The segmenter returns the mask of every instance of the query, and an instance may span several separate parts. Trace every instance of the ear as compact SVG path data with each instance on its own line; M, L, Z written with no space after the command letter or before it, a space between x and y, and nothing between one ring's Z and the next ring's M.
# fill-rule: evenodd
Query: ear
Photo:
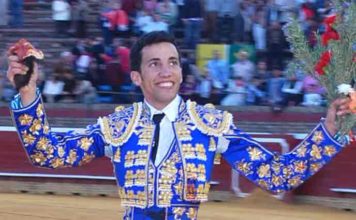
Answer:
M137 71L131 71L130 76L132 81L136 86L140 86L142 81L141 74Z

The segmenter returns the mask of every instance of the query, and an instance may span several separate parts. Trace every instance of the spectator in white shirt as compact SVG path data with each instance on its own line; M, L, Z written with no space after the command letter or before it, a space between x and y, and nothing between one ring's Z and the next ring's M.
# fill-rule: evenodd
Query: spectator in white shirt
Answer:
M55 75L50 75L48 79L45 82L43 92L42 92L48 103L53 103L58 100L57 99L62 93L63 92L64 82L59 80L59 77Z
M69 3L67 1L63 0L54 0L52 3L52 18L54 21L56 25L56 29L58 36L61 36L66 35L70 26L71 16L71 7Z
M232 67L232 75L235 77L242 77L242 79L246 82L250 82L254 74L255 68L255 64L248 59L249 57L249 55L247 51L241 50L236 54L238 59L231 67Z

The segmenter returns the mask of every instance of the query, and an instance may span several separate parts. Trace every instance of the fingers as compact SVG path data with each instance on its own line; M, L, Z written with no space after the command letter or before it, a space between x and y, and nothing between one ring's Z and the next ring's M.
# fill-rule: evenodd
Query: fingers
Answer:
M351 100L350 98L339 98L334 101L333 104L336 110L336 115L341 116L348 114L350 114L352 112L350 108L350 104Z
M19 74L25 75L28 70L28 67L20 62L17 56L12 55L8 57L8 66L7 77L11 83L13 83L15 74L16 75Z

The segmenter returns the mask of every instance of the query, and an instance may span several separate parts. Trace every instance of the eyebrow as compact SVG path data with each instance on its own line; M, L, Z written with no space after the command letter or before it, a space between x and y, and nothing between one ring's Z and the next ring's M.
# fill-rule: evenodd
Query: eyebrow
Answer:
M160 58L152 58L148 60L147 63L149 63L153 61L160 61ZM170 61L175 60L180 60L176 57L173 56L167 59Z

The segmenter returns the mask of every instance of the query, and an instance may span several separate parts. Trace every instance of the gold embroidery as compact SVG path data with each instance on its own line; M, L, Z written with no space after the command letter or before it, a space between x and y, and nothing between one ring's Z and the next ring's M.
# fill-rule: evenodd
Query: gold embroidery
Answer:
M292 168L290 167L286 167L284 168L283 169L283 173L284 177L288 179L289 178L290 178L293 172L292 173Z
M147 150L139 150L135 156L135 160L133 165L135 166L146 165L148 161L148 154Z
M102 129L105 139L114 145L121 145L121 144L126 142L131 135L131 134L137 123L140 117L141 111L141 105L138 103L134 103L133 106L133 113L131 117L130 117L125 131L118 137L114 137L112 128L110 126L111 121L110 121L108 117L105 117L101 119L102 123Z
M125 161L124 166L127 167L132 167L134 164L135 155L134 151L128 151L125 156Z
M217 147L215 140L213 137L211 137L209 142L209 146L208 150L211 151L216 151Z
M305 146L309 143L303 143L296 151L296 155L299 157L305 157L307 151L307 147Z
M185 212L186 208L180 207L173 207L173 212L175 220L176 219L180 219Z
M322 132L320 131L316 131L313 136L312 139L316 144L319 144L323 141L324 137Z
M121 157L120 148L116 148L116 151L113 158L113 161L118 163L121 162L121 158L119 157Z
M64 148L62 147L58 147L58 155L59 157L63 157L65 154Z
M277 174L280 173L281 169L281 164L277 162L278 163L274 163L272 164L272 168L273 172Z
M160 191L159 194L158 198L160 206L161 205L170 205L170 202L173 196L173 193L170 191Z
M274 186L279 186L283 183L284 179L282 177L273 175L272 178L272 182Z
M217 165L221 164L221 154L220 153L216 153L214 157L214 164Z
M43 114L43 105L41 104L39 104L36 110L36 114L39 119L41 116L43 116L44 112Z
M288 180L288 184L292 187L295 187L301 184L302 182L300 178L300 176L296 176Z
M186 167L187 178L190 179L197 179L198 175L197 177L197 167L196 169L195 164L191 163L188 163Z
M195 156L195 151L191 143L187 143L189 144L184 144L182 145L182 149L184 156L184 158L189 159L193 159L197 158Z
M18 119L21 125L27 125L31 124L31 123L33 119L33 117L27 114L24 114L20 116L19 119Z
M115 112L119 112L123 110L124 110L125 107L121 105L120 105L115 108Z
M56 168L61 167L65 164L64 163L63 159L59 158L53 158L55 159L51 160L50 165L51 163L51 167Z
M201 164L199 164L197 168L197 179L200 181L205 182L206 180L206 170L205 165Z
M270 177L270 165L268 164L264 164L266 165L261 165L258 169L258 176L261 178Z
M140 123L140 127L141 126L143 127L137 130L136 129L136 133L138 133L139 138L138 145L142 146L145 145L151 145L152 140L153 136L153 132L154 126L150 124L146 124Z
M176 194L181 195L183 190L183 183L181 182L177 183L179 184L174 185L174 187Z
M303 161L298 161L294 162L294 164L295 172L300 173L304 173L307 168L306 163Z
M125 187L132 187L133 185L134 178L134 174L132 170L127 170L125 176Z
M269 187L269 185L265 180L261 179L259 180L258 181L258 185L263 188L266 189L270 188Z
M49 126L47 121L45 121L43 126L43 130L44 134L48 134L49 132Z
M187 217L192 220L195 219L196 219L197 211L195 208L190 208L189 207L188 212L186 212Z
M318 163L314 163L310 165L310 170L311 174L313 174L317 172L322 166L322 164Z
M29 145L31 145L35 142L36 138L31 134L27 133L26 129L25 131L22 131L22 133L23 141L26 147Z
M331 157L336 154L336 150L334 146L330 145L326 145L328 146L325 146L323 154L328 156Z
M232 122L232 115L226 111L222 112L219 116L217 116L211 113L203 113L203 115L201 115L197 111L197 106L196 102L187 101L187 106L188 112L190 116L193 121L197 126L199 130L206 134L215 136L219 136L224 133L226 133L229 129ZM208 125L202 120L202 118L206 119L208 121Z
M188 127L187 123L183 122L176 122L175 125L177 135L179 140L183 141L187 141L192 140L191 132Z
M38 142L37 141L36 147L38 150L42 150L42 151L46 149L47 147L48 144L49 146L49 140L47 138L43 137L42 136Z
M40 120L36 119L35 119L32 124L32 125L29 130L30 130L30 132L34 134L38 134L38 131L40 131L42 127L41 122Z
M30 157L34 163L36 163L42 165L46 162L46 158L42 152L36 152L36 153L30 156Z
M196 155L198 159L205 161L207 160L206 156L206 152L203 144L196 144L195 147Z
M312 151L311 149L310 156L313 158L311 159L318 160L322 158L321 153L321 151L320 147L316 146L318 145L313 144L312 147Z
M78 141L78 145L81 146L79 147L85 151L88 151L89 147L93 144L94 141L93 138L89 138L85 137L86 138L82 138Z
M70 164L74 164L77 159L77 153L76 151L72 149L73 150L70 150L68 157L67 156L66 162Z
M249 154L251 160L254 161L258 160L265 159L265 156L261 150L255 147L248 147L247 150Z
M240 171L246 175L250 175L252 173L251 170L251 165L253 164L245 162L240 162L236 165L236 169Z
M136 171L136 175L133 175L133 177L135 177L134 181L134 185L137 186L145 186L146 184L146 173L144 169L141 169Z

